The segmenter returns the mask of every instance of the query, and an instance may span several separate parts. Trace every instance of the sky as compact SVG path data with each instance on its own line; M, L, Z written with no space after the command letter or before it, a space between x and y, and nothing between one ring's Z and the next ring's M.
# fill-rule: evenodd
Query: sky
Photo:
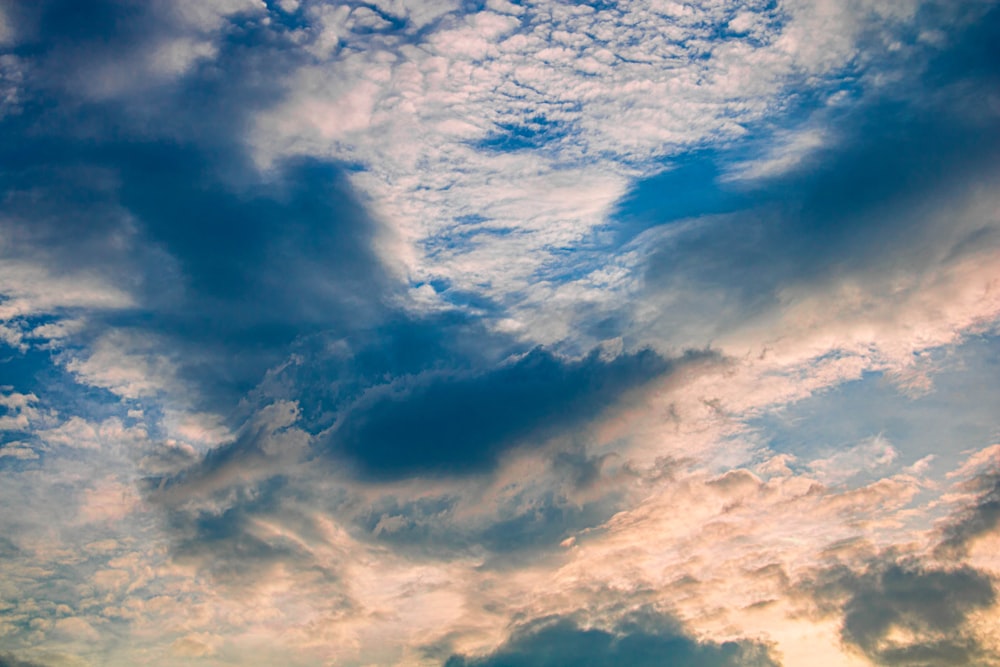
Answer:
M238 666L639 667L986 667L1000 665L1000 6L996 0L485 0L0 0L0 667Z

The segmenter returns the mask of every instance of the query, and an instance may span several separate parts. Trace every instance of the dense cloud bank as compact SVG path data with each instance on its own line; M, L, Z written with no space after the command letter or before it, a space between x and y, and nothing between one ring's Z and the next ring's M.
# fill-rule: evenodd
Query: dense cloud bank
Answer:
M494 652L482 658L451 657L445 663L445 667L546 667L570 664L598 667L626 664L641 666L739 667L773 667L780 664L771 657L767 646L751 642L700 642L686 635L668 618L639 613L636 619L628 619L612 631L582 628L569 618L554 618L544 619L517 629L509 640Z

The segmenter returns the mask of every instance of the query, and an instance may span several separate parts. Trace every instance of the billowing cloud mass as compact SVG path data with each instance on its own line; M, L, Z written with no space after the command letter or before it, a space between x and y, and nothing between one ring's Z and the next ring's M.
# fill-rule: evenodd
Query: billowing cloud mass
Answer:
M1000 7L994 0L623 0L619 2L355 0L0 1L0 529L0 667L435 665L439 667L642 665L764 667L1000 665Z

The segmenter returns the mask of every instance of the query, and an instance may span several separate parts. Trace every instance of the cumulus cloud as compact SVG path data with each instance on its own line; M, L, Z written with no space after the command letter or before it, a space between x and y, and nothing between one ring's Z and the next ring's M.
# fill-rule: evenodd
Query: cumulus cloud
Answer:
M970 617L974 612L992 607L997 599L991 577L968 567L947 568L931 567L905 561L895 562L891 557L877 561L860 571L834 569L823 574L812 589L822 604L838 604L843 615L841 638L880 665L957 665L994 664L988 645L984 646L969 625Z

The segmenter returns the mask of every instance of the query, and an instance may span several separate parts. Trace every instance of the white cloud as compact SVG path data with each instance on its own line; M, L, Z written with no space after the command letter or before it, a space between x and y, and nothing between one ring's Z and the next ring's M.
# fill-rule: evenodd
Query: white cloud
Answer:
M171 16L180 24L200 32L210 32L218 30L229 20L233 17L240 14L252 14L264 12L267 7L263 0L175 0L159 3L164 14Z
M174 655L185 658L195 658L216 655L218 647L223 642L223 638L218 635L207 633L191 633L174 641L171 645L171 651Z
M17 392L8 387L0 387L0 407L4 408L4 414L0 416L0 431L28 431L41 422L43 414L37 407L38 397L31 393L26 394Z
M160 427L164 429L168 437L198 446L204 449L210 448L231 440L233 435L229 428L225 426L222 417L218 414L202 412L198 413L167 408L160 422Z
M3 444L0 450L0 458L7 457L22 460L34 460L39 458L38 453L32 448L25 443L17 441L12 441Z
M558 249L583 245L605 222L612 206L636 177L658 171L658 160L695 146L740 137L745 127L781 107L785 88L857 62L860 34L874 27L888 34L913 17L915 2L906 9L880 2L860 2L848 9L832 3L786 3L778 10L753 4L738 12L724 1L677 4L637 1L603 9L533 2L515 11L502 4L470 16L446 15L414 44L404 32L349 37L350 48L334 51L348 30L346 8L313 7L314 52L328 60L291 73L286 102L258 116L252 142L263 165L284 155L309 154L360 163L366 169L351 176L394 241L385 259L415 283L444 277L461 289L481 292L512 306L539 272L563 270ZM759 175L789 168L823 140L815 133L790 137L786 151L750 168ZM378 7L390 15L412 18L412 10L393 2ZM491 150L489 141L525 142L522 150ZM715 27L730 25L737 34L726 40L714 39Z
M797 132L787 133L776 138L768 154L762 159L747 163L736 165L727 176L727 180L749 180L770 178L784 174L798 166L815 151L825 146L829 140L822 130L812 129Z
M23 61L15 55L3 53L0 57L0 119L19 112L24 101L26 72ZM2 31L2 16L0 16L0 31ZM0 43L2 43L2 35L0 35Z
M153 73L165 76L179 76L189 69L195 63L200 60L212 58L216 55L216 47L212 42L189 39L177 39L162 43L153 49L149 62L150 69Z
M824 483L835 484L845 481L858 474L875 472L886 467L895 462L900 453L880 433L852 447L833 452L830 456L808 462L808 466Z
M38 263L22 261L5 257L0 266L0 293L5 299L0 302L0 321L31 315L54 313L67 309L82 308L98 310L124 308L134 304L131 295L101 277L83 271L68 275L58 273L53 267Z
M97 100L122 99L132 95L144 93L153 87L174 81L188 72L199 62L209 61L216 56L220 39L230 22L246 16L264 18L268 7L263 0L178 0L170 2L158 0L144 4L143 9L154 28L142 36L138 46L121 43L113 43L120 51L104 50L105 44L93 43L78 52L71 49L63 56L71 62L62 63L68 68L75 68L81 60L88 65L76 71L74 76L62 78L63 72L53 72L59 86L74 94Z
M71 355L65 365L81 382L106 389L122 397L134 399L161 394L177 386L176 365L160 351L163 347L155 337L124 330L112 330L105 334L90 346L82 356Z
M112 455L122 454L144 443L148 437L145 429L140 426L126 426L120 419L113 417L100 422L93 422L74 415L54 428L36 430L35 435L47 445L96 450L106 449Z
M120 520L136 509L139 504L140 500L134 487L130 484L123 483L117 479L110 476L96 482L94 486L85 490L82 495L78 510L78 517L81 522L88 523L102 521L115 521Z
M986 472L1000 464L1000 444L993 444L993 445L971 453L961 467L948 473L948 478L967 478L975 474Z

